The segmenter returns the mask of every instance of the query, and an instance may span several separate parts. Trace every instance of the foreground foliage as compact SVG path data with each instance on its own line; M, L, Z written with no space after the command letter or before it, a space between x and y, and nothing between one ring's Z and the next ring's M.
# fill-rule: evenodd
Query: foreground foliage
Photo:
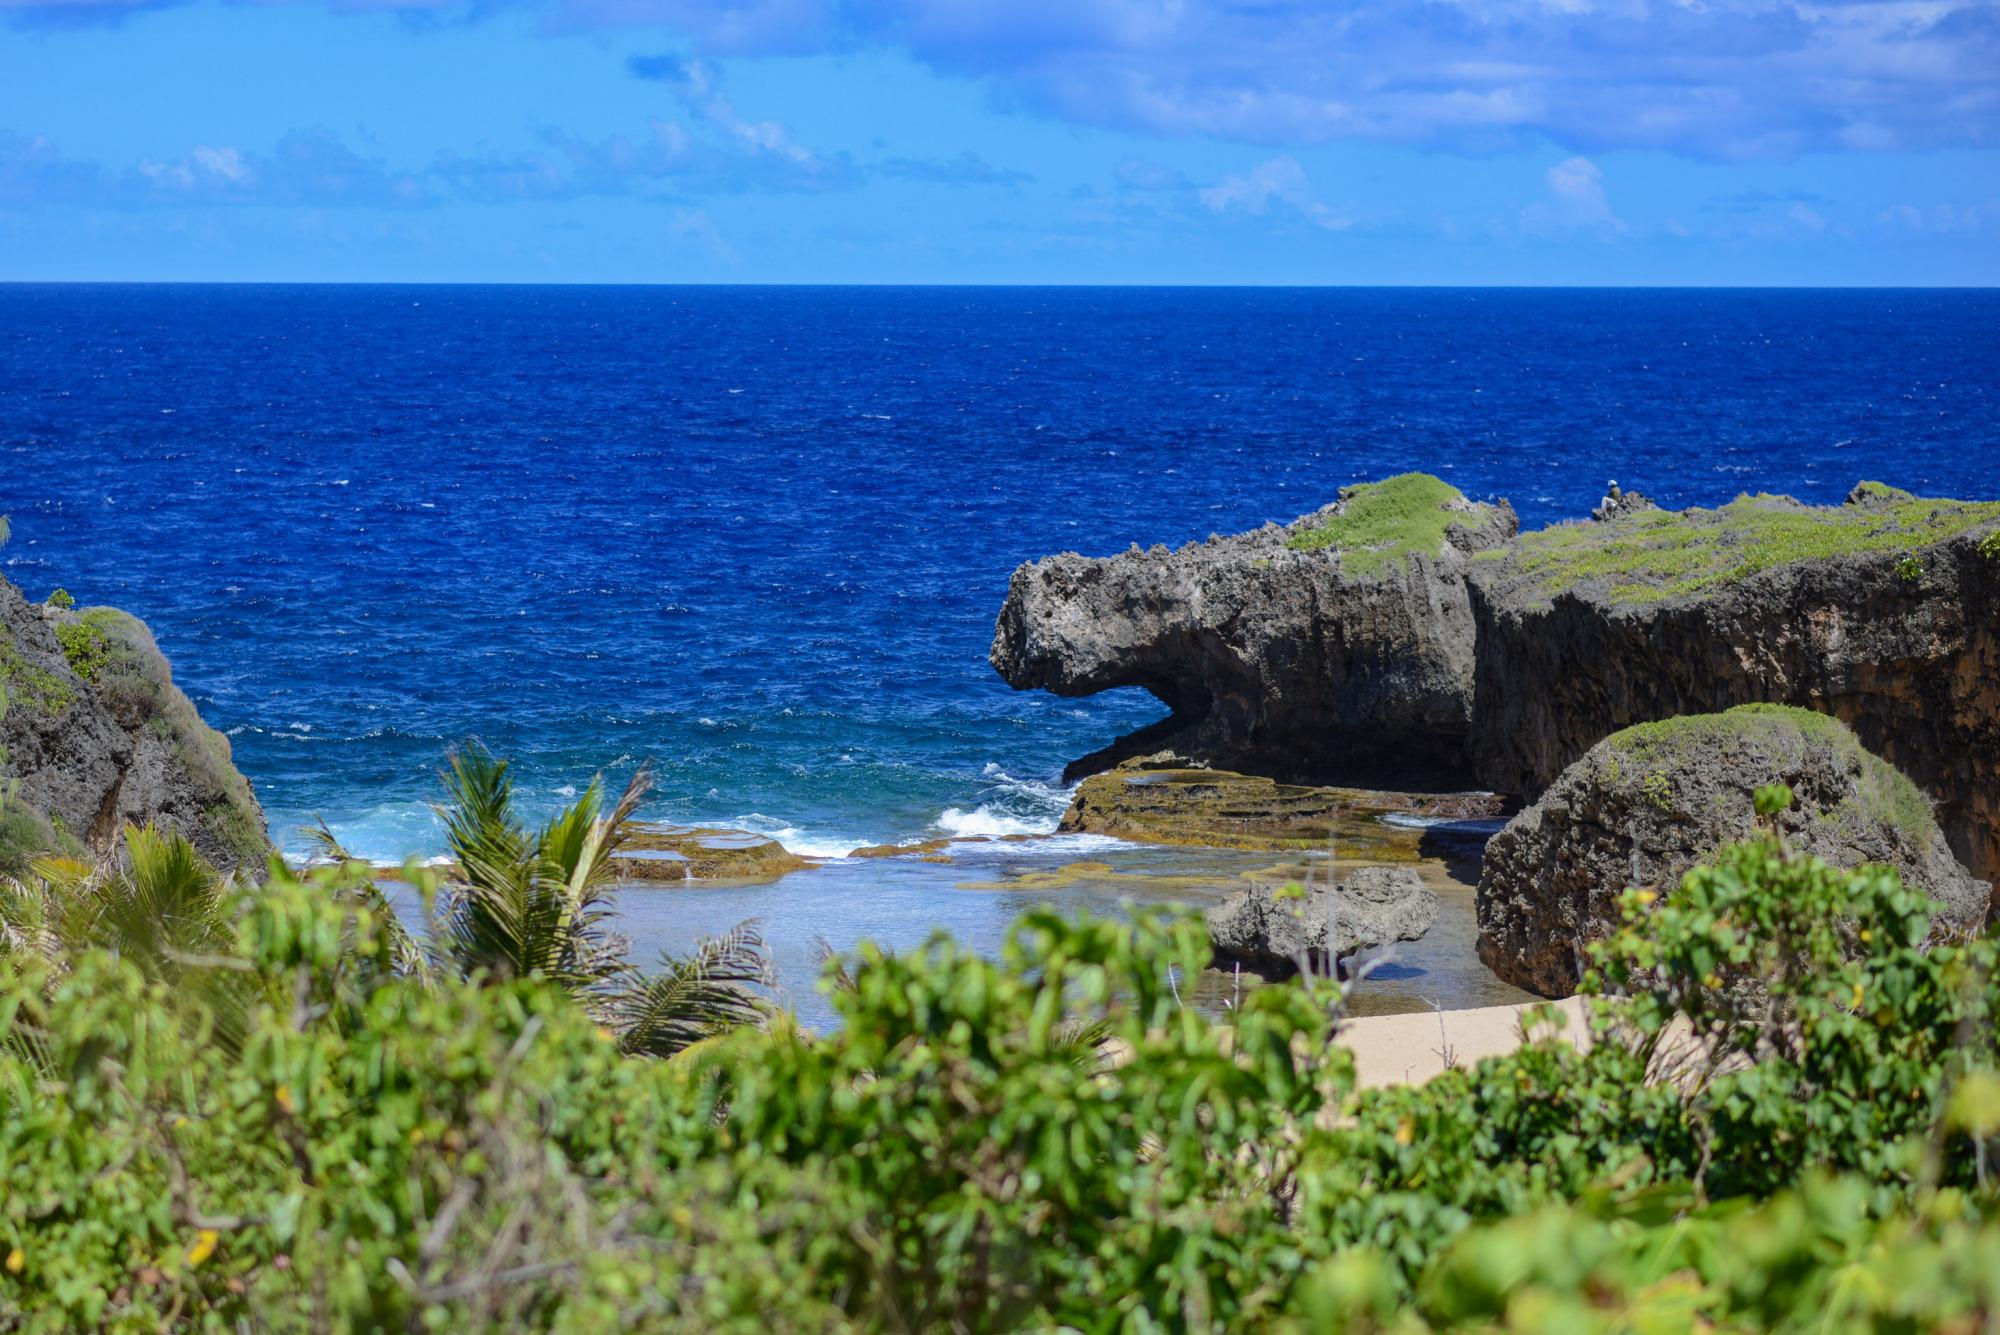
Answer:
M1625 932L1601 948L1587 1051L1555 1035L1419 1087L1355 1093L1329 983L1257 988L1221 1026L1178 1004L1176 981L1208 958L1199 921L1147 912L1126 923L1026 914L997 962L940 939L903 956L866 949L829 975L842 1028L815 1038L778 1019L698 1042L667 1061L629 1054L562 952L530 968L413 969L401 934L359 871L283 872L159 953L109 936L71 951L9 946L0 962L0 1321L28 1329L963 1329L1196 1330L1265 1325L1317 1330L1981 1329L2000 1315L1994 940L1922 950L1930 905L1886 872L1838 873L1760 841L1727 851L1661 905L1631 895ZM197 982L213 975L235 1001L223 1036Z

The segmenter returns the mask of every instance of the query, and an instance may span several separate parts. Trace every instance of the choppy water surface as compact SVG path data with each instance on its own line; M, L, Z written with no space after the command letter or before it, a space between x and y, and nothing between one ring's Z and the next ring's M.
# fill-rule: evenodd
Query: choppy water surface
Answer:
M146 617L205 716L229 734L281 837L320 814L358 851L387 859L439 849L425 803L445 747L475 734L516 760L529 806L548 810L599 772L655 762L660 818L746 825L816 853L939 834L1047 831L1062 808L1061 764L1161 712L1138 692L1080 702L1009 692L983 660L1012 566L1061 548L1101 553L1288 519L1328 501L1345 482L1416 468L1441 473L1476 498L1509 496L1530 524L1585 512L1612 475L1670 505L1713 504L1762 488L1833 501L1864 476L1935 494L1994 495L2000 294L1976 292L1745 292L0 286L0 509L15 520L6 572L36 597L56 586ZM963 897L895 889L903 873L873 869L785 883L789 915L854 913L868 875L893 911L962 924ZM676 898L692 915L714 895Z

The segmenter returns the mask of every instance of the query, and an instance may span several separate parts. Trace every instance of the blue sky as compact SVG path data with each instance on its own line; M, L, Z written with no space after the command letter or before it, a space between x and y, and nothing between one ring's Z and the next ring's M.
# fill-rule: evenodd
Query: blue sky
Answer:
M621 0L264 0L0 0L0 279L869 282L1991 284L2000 280L2000 0Z

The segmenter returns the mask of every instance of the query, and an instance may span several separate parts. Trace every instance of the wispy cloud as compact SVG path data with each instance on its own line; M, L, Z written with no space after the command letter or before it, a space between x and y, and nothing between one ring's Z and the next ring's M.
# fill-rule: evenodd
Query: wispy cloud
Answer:
M231 144L200 144L173 158L144 158L122 167L69 157L49 137L0 133L0 207L59 205L124 208L173 203L202 206L299 204L326 207L426 207L452 202L492 203L630 197L679 204L706 197L754 192L805 193L850 189L885 178L953 188L1019 185L1032 177L994 164L968 150L944 159L898 156L864 164L845 151L815 152L777 121L746 117L723 95L717 70L709 63L669 58L634 58L631 72L667 87L673 104L636 132L593 138L552 126L540 127L524 145L441 149L425 161L399 164L361 152L324 126L292 130L267 149Z
M1436 0L946 0L387 0L404 13L473 17L504 8L531 10L546 29L641 28L672 34L706 56L898 49L936 69L981 79L1010 105L1032 107L1072 121L1159 134L1281 145L1357 139L1483 151L1551 140L1584 155L1616 148L1651 148L1726 159L1783 157L1810 151L1874 151L2000 144L2000 5L1991 0ZM111 21L177 0L0 0L17 24ZM691 106L702 97L699 62L657 72L682 81ZM764 122L727 123L723 104L711 123L754 140ZM376 9L376 0L294 0Z
M1276 208L1296 214L1327 230L1340 231L1352 225L1351 219L1313 199L1309 181L1301 164L1289 155L1280 155L1237 175L1228 176L1218 184L1198 191L1202 205L1217 214L1240 213L1262 216Z

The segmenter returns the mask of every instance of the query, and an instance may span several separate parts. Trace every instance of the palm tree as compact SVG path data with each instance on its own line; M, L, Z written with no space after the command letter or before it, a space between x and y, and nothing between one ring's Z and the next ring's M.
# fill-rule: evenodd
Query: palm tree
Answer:
M667 1057L716 1032L762 1019L767 1008L754 988L772 979L767 951L752 922L716 938L702 940L688 956L661 955L654 973L642 974L627 960L623 942L609 931L608 889L614 878L613 858L634 833L635 812L652 784L649 772L639 770L607 813L600 780L535 833L516 817L507 764L476 745L454 753L442 777L448 799L437 807L456 868L440 899L431 933L431 965L461 977L495 980L535 976L567 990L617 1035L623 1051Z
M125 828L123 858L94 863L56 856L35 861L25 876L0 878L0 955L33 954L49 964L51 984L60 980L77 953L99 949L123 958L151 982L166 984L175 1004L214 1041L232 1046L241 1044L252 999L250 981L240 971L215 967L232 952L243 886L209 866L184 835L150 826Z

